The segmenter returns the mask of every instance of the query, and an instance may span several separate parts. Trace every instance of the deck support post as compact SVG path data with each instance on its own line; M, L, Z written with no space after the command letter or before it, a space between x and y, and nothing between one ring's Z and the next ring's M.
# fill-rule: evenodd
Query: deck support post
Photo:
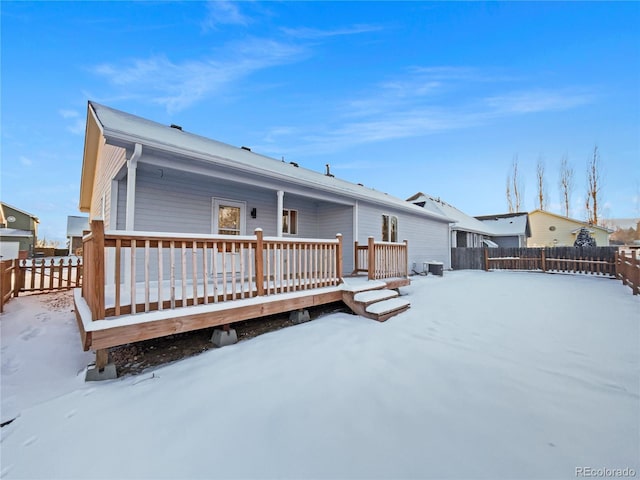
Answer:
M105 318L105 300L104 296L105 282L105 248L104 225L102 220L93 220L91 223L91 229L93 238L92 253L92 263L91 267L93 272L93 277L85 280L93 282L93 290L92 288L93 297L91 300L92 320L101 320Z
M343 237L341 233L337 233L336 236L338 243L336 250L336 275L338 282L342 282L343 272ZM356 250L356 254L355 258L357 259L357 247Z
M375 271L376 267L375 262L375 244L374 237L370 236L368 239L368 263L367 267L368 271L368 280L375 280Z
M96 359L95 366L88 368L85 377L85 381L96 381L117 379L117 375L116 368L114 363L109 363L109 349L98 349L96 352Z

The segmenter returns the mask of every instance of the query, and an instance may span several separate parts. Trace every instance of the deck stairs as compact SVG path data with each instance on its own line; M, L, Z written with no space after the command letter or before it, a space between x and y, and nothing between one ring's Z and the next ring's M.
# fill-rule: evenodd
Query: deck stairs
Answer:
M343 302L356 314L382 322L410 308L410 301L400 297L397 291L389 289L385 282L366 282L368 283L355 286L345 286L343 293Z

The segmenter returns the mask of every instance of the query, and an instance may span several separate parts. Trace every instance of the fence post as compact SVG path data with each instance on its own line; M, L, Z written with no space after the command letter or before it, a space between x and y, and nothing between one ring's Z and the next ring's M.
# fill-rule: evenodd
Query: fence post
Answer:
M93 239L92 251L94 275L93 298L92 320L100 320L105 318L105 301L104 297L105 283L105 248L104 225L102 220L93 220L91 223L91 228Z
M484 255L485 271L489 271L489 257L488 248L485 248L484 251Z
M337 233L336 237L338 241L336 252L336 275L339 283L341 282L343 274L343 237L341 233Z
M640 294L640 261L637 257L635 252L631 251L631 258L630 262L631 266L631 272L630 276L633 283L633 295L637 295Z
M372 280L375 279L375 246L374 237L369 236L368 239L368 280Z
M256 228L254 232L256 236L257 243L256 244L255 261L255 265L256 287L258 296L264 296L264 273L263 240L263 232L261 228Z
M543 273L546 272L546 255L545 250L543 247L541 250L541 268Z

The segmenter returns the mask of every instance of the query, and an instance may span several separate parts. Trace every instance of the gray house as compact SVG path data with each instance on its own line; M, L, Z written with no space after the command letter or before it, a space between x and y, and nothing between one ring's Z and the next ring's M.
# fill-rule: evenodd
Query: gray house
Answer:
M531 231L528 213L518 212L516 213L502 214L482 216L475 217L487 226L492 233L491 239L501 247L527 247L527 238L531 237Z
M498 245L490 239L495 235L489 225L473 217L466 214L457 208L438 198L419 192L407 199L407 201L433 212L438 213L452 219L455 222L451 224L451 248L464 247L494 247Z
M83 232L88 231L89 229L89 218L84 216L67 216L67 229L66 233L70 256L80 252L82 245Z
M343 237L343 271L347 274L355 269L354 243L365 244L369 236L377 241L400 242L407 240L409 265L432 261L442 262L449 268L449 218L441 213L428 210L373 189L339 179L330 174L317 172L255 153L245 147L235 147L184 131L181 127L164 125L89 101L79 209L89 214L90 219L103 219L105 230L207 234L248 235L260 227L266 236L333 239L339 232Z
M37 239L37 229L39 221L38 217L32 214L0 201L0 257L3 259L12 259L16 258L25 259L33 255Z

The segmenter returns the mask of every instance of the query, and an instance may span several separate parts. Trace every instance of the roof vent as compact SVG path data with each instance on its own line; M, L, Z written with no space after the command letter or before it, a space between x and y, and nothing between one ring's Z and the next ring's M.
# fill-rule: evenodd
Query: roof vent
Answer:
M334 177L334 176L330 171L330 164L326 164L326 171L325 175L329 177Z
M295 162L291 161L292 162L288 162L295 167L299 167L299 164Z
M175 124L171 124L170 127L181 131L183 130L181 126Z
M241 146L241 149L248 151L252 152L251 151L251 148L245 146Z

